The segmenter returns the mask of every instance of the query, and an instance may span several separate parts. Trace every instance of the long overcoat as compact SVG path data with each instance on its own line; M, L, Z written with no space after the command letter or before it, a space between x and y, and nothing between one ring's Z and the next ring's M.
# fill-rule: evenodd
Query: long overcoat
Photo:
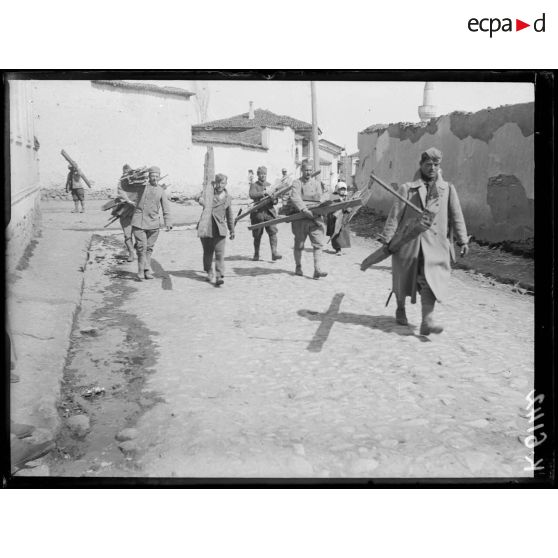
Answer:
M428 198L426 185L422 179L400 185L398 193L422 209L428 209L437 213L429 229L402 246L392 257L392 288L398 299L410 295L412 304L416 302L417 282L419 255L421 248L424 258L424 271L426 279L437 300L441 301L446 297L450 274L450 257L455 260L453 241L454 237L459 243L466 243L468 239L466 227L458 196L453 184L448 183L439 175ZM391 209L385 224L383 234L387 241L391 240L398 227L405 226L405 222L416 218L418 214L398 199Z

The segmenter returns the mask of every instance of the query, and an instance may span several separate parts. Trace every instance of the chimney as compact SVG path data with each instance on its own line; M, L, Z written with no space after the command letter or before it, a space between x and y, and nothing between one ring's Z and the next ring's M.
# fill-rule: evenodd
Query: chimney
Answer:
M437 107L433 103L433 96L434 86L432 82L425 82L423 97L423 104L418 107L418 113L420 118L422 122L428 122L431 118L435 118L437 114Z
M248 118L251 120L253 120L255 116L254 114L253 101L249 101L249 114Z

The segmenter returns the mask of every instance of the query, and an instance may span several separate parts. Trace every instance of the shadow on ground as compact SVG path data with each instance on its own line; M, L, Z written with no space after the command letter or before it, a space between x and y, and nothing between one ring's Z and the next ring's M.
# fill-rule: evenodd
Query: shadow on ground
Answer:
M312 339L306 349L311 352L320 352L328 338L332 328L335 323L339 323L357 325L374 329L380 329L388 333L395 333L402 336L415 336L408 326L401 326L396 323L393 317L389 316L376 316L339 312L344 293L336 293L333 298L330 306L326 312L321 312L305 309L297 311L298 315L312 321L319 322L318 328ZM429 342L429 339L423 336L416 336L422 342Z
M280 274L295 275L294 272L279 268L275 268L253 267L251 268L234 268L233 270L236 275L242 277L263 275Z
M252 261L252 256L238 255L232 255L224 258L226 262L227 261Z

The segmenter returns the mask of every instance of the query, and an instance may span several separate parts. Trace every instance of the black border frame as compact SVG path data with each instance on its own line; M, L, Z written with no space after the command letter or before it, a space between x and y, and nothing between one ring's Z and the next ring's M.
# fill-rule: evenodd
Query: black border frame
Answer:
M554 302L556 249L555 238L555 205L554 178L556 174L555 133L555 82L556 70L420 70L134 70L80 70L10 70L2 73L3 87L0 93L4 108L3 161L4 180L5 226L9 223L10 187L8 79L66 80L117 79L187 80L200 79L208 80L325 81L376 81L529 82L535 84L535 238L540 239L535 245L535 278L537 289L535 304L535 393L545 397L537 406L538 411L534 426L542 425L535 433L545 432L547 439L535 448L535 461L543 460L544 470L535 472L534 478L417 478L341 479L163 478L15 477L10 474L9 447L9 374L4 374L5 396L0 399L0 411L3 421L0 442L2 449L2 484L4 488L188 488L394 488L470 488L475 487L508 488L548 488L556 486L556 395L554 331ZM5 261L2 257L1 279L5 290ZM2 307L5 317L6 303L3 296ZM5 230L1 229L4 242Z

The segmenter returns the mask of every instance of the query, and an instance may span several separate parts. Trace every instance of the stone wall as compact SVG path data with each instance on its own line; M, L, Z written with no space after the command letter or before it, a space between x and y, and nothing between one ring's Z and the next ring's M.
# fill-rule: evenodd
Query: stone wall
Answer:
M522 240L534 237L534 103L523 103L468 113L457 112L442 116L425 124L397 124L372 126L360 133L358 139L360 162L356 177L359 188L367 183L372 170L388 184L399 184L412 180L417 169L421 152L430 147L438 147L443 153L442 169L444 178L455 185L460 197L469 231L476 238L487 241ZM388 212L394 198L376 185L369 205L383 212Z
M68 201L72 201L72 195L63 188L53 188L49 189L43 188L40 192L40 198L42 202L57 201L61 200ZM107 200L116 196L116 189L111 188L97 189L88 189L84 189L85 195L85 203L89 200Z

